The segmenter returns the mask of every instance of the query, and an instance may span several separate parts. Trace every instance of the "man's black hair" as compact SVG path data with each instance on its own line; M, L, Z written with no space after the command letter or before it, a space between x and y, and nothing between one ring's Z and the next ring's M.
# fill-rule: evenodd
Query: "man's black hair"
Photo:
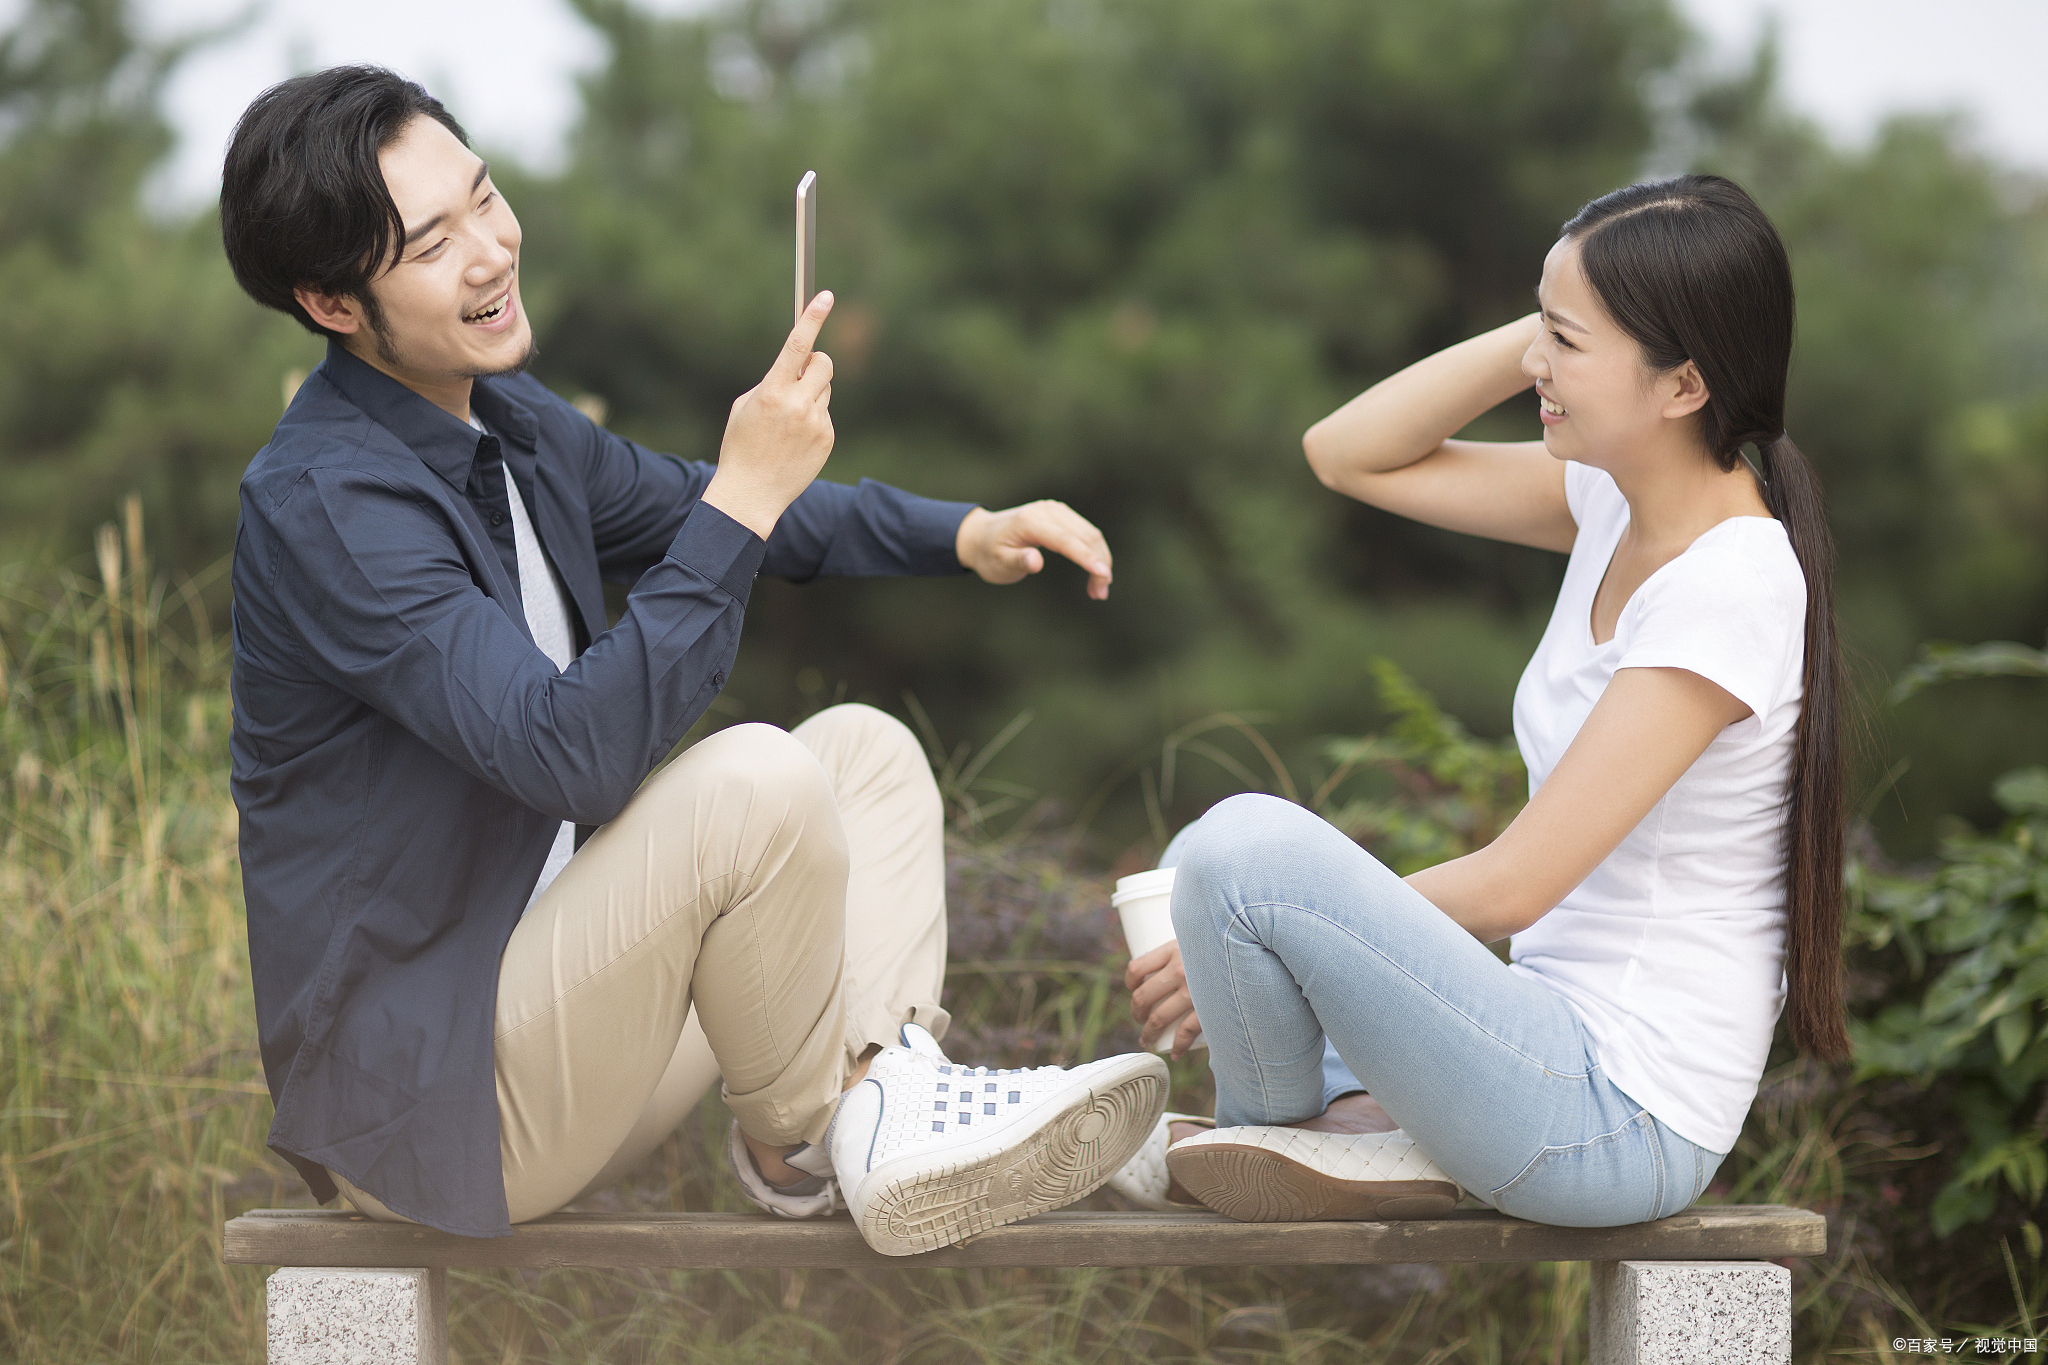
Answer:
M340 335L317 324L295 300L293 289L304 286L331 296L352 296L361 304L373 329L381 331L381 315L367 284L390 265L404 238L404 224L383 177L377 157L420 115L434 119L467 145L467 134L441 103L414 82L375 66L343 66L289 79L263 92L238 120L224 162L220 217L224 250L237 281L257 302L291 315L309 330L334 338Z

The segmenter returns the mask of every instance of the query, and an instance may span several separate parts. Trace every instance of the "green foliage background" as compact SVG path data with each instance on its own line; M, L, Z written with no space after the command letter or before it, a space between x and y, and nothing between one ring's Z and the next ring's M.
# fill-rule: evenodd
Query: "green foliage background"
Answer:
M1003 778L1079 807L1147 745L1218 708L1260 715L1287 762L1320 771L1319 735L1358 732L1376 719L1367 661L1391 657L1480 734L1505 734L1511 685L1547 611L1561 561L1402 524L1321 490L1298 453L1301 430L1357 389L1431 349L1521 312L1554 228L1588 197L1648 172L1705 166L1733 172L1765 200L1792 246L1803 300L1790 425L1826 475L1842 550L1843 614L1876 688L1925 638L2041 640L2048 618L2048 215L2040 185L1980 160L1948 123L1903 119L1865 149L1843 150L1782 110L1768 48L1744 71L1709 72L1667 0L748 0L699 19L652 18L623 0L571 0L610 43L561 174L501 176L526 229L525 292L543 344L537 373L566 393L601 396L619 430L686 456L712 458L729 400L757 378L784 330L789 186L809 166L823 177L821 277L842 300L824 341L838 362L831 474L996 504L1059 496L1105 527L1121 567L1111 602L1089 605L1065 566L1008 592L945 582L762 585L726 712L782 722L843 694L898 707L914 691L948 740L981 739L1029 709L1035 719L995 764ZM236 477L275 419L284 373L319 361L319 343L239 296L220 259L210 214L170 223L143 211L139 187L168 142L155 92L182 49L140 45L120 0L35 0L0 55L0 542L7 558L74 555L123 491L140 488L174 566L197 573L230 548ZM1993 682L1918 698L1879 727L1858 786L1887 847L1905 857L1933 851L1947 815L1995 825L1989 780L2019 759L2048 760L2048 714L2019 686ZM1233 786L1228 773L1191 764L1164 819L1181 821ZM1097 831L1105 857L1145 832L1115 801ZM1523 402L1478 424L1495 435L1534 434Z
M1141 858L1217 795L1255 785L1302 799L1405 870L1485 842L1521 800L1508 697L1548 609L1562 561L1412 527L1326 493L1300 459L1299 432L1354 391L1437 346L1521 313L1555 227L1591 196L1648 172L1724 169L1761 197L1791 245L1802 298L1790 427L1829 481L1844 620L1869 700L1850 938L1859 1068L1831 1077L1780 1058L1716 1198L1788 1199L1829 1208L1837 1241L1799 1283L1802 1354L1977 1324L2033 1331L2048 1302L2035 1212L2048 1185L2048 690L2048 308L2048 192L1984 160L1943 120L1896 120L1868 148L1841 148L1783 110L1768 46L1740 71L1707 70L1669 0L757 0L696 19L653 19L621 0L571 0L609 41L564 171L539 177L490 154L527 231L523 271L548 383L605 401L617 429L684 456L712 458L728 403L766 367L787 317L789 187L819 169L839 442L829 473L991 504L1059 496L1105 527L1120 563L1112 601L1093 605L1064 565L1012 590L935 581L761 584L722 716L787 721L840 697L871 699L922 722L961 821L956 889L1060 947L1026 969L993 938L953 967L991 1049L1111 1047L1098 885L1073 872ZM0 995L0 1339L32 1357L205 1357L209 1343L258 1339L259 1282L215 1264L209 1241L226 1211L290 1196L264 1156L223 768L222 560L232 544L236 480L320 344L235 290L209 213L171 219L144 209L144 183L170 143L157 95L185 47L140 42L125 0L30 0L0 43ZM1116 1318L1108 1338L1057 1338L1075 1359L1171 1320L1188 1355L1315 1359L1373 1285L1250 1286L1124 1278L1044 1290L981 1278L942 1282L905 1338L906 1289L801 1314L802 1284L638 1285L623 1303L593 1280L493 1284L462 1331L505 1359L571 1356L556 1330L767 1351L824 1320L881 1324L882 1359L942 1358L962 1340L1038 1342ZM1393 1299L1372 1348L1433 1359L1574 1358L1584 1281L1542 1267ZM632 1199L718 1205L687 1132ZM1216 1335L1243 1313L1279 1313L1271 1341ZM1475 423L1476 431L1534 434L1522 403ZM130 488L148 509L93 541Z

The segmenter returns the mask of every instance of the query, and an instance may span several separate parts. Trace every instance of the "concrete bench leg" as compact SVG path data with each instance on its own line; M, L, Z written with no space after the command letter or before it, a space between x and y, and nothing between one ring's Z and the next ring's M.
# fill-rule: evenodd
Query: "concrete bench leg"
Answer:
M1601 1365L1788 1365L1791 1352L1790 1271L1770 1262L1670 1262L1622 1261L1593 1263L1591 1305L1591 1362Z
M267 1336L269 1365L447 1365L446 1271L439 1269L377 1269L289 1268L276 1271L267 1281Z

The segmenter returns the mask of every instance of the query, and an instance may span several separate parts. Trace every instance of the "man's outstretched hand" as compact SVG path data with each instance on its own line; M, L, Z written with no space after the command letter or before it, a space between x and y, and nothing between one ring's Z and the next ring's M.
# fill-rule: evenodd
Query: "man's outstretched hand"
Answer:
M989 583L1010 584L1043 570L1046 549L1071 559L1089 575L1087 594L1095 600L1107 600L1112 574L1112 557L1099 529L1061 502L1045 500L994 513L977 507L961 523L956 536L956 551L961 564Z
M816 338L835 301L831 292L820 292L803 312L763 381L734 401L720 451L717 471L700 499L767 539L784 510L818 475L835 444L830 412L833 367L829 355L814 350Z

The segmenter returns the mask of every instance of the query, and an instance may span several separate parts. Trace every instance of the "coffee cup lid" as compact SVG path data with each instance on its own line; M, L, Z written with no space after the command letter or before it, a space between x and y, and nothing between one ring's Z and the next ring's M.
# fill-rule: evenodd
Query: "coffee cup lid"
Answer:
M1135 874L1118 879L1112 898L1112 907L1117 906L1126 900L1168 893L1173 886L1176 868L1162 868Z

